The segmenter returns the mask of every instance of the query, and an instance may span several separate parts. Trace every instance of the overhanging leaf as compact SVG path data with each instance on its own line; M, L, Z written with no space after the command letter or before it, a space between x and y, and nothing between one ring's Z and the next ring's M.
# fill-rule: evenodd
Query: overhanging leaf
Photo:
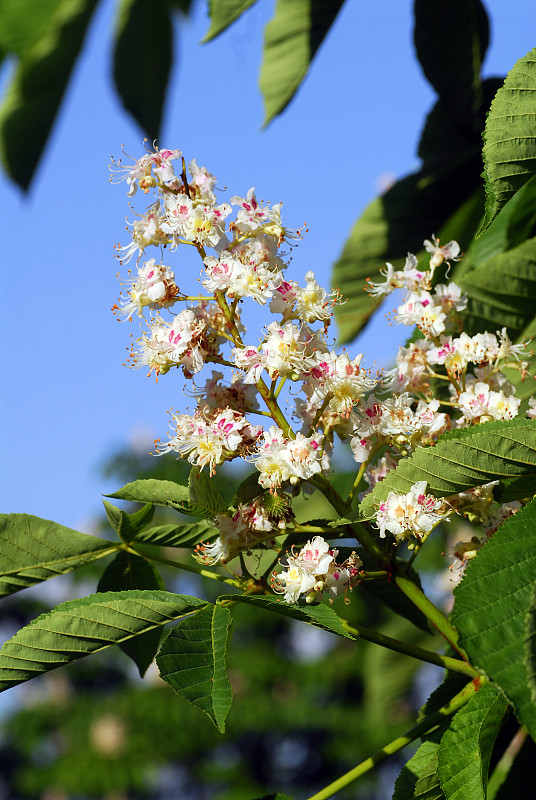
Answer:
M430 766L432 759L437 757L437 751L440 743L430 740L422 743L416 752L403 768L396 781L392 800L409 800L414 797L415 790L418 782L424 775L430 773ZM434 768L437 763L434 761Z
M531 604L536 568L536 499L504 523L468 565L463 579L454 591L455 601L452 620L460 635L460 646L466 651L471 662L485 673L508 697L521 723L525 724L534 739L536 735L536 706L532 700L524 651L525 623Z
M508 706L506 700L495 688L488 685L483 687L456 713L442 738L437 752L438 764L437 774L446 800L486 800L489 764L495 740Z
M226 670L225 660L230 637L232 620L229 610L219 605L205 607L171 630L163 643L157 658L157 662L161 677L179 694L208 715L220 732L225 731L225 721L232 702L232 693Z
M514 195L536 172L536 47L517 62L506 78L504 85L498 92L491 105L484 132L484 145L483 149L486 202L485 216L479 234L484 231L504 206Z
M0 111L0 154L6 170L12 179L25 190L29 185L50 132L76 59L82 47L86 31L98 0L61 0L38 37L28 47L23 49L17 68L5 95Z
M116 545L109 542L65 527L57 523L24 514L2 514L0 518L0 597L8 595L50 578L72 571L77 568L116 551Z
M8 640L0 650L0 692L4 690L73 661L157 628L206 606L206 602L196 598L160 591L126 591L91 595L85 598L63 603L48 613L38 617Z
M265 124L267 124L287 106L308 71L310 63L342 6L343 0L278 0L274 17L267 25L265 31L263 62L261 69L260 87L264 97L265 111Z
M162 590L166 588L156 568L142 557L121 551L115 557L105 570L99 581L97 589L99 593L126 591L135 589L144 590ZM161 629L157 627L152 630L134 637L119 644L120 648L134 661L142 678L159 649Z
M244 13L249 8L258 0L209 0L209 14L211 22L210 27L202 42L207 42L215 38Z
M415 21L414 38L418 59L427 78L449 109L450 113L462 127L479 132L482 123L483 97L480 70L489 41L489 25L486 12L479 0L451 0L447 5L441 0L416 0L414 5Z
M169 3L165 0L153 0L149 3L144 0L121 0L118 11L114 57L114 80L119 95L125 107L133 116L152 141L156 139L159 133L165 96L172 60L173 29L169 13Z
M506 421L496 421L449 432L440 437L434 447L418 448L412 456L401 461L397 468L387 475L360 504L360 511L365 515L370 514L388 495L391 490L405 495L416 482L427 481L427 491L439 497L451 495L496 480L500 480L504 487L503 502L533 495L536 485L536 424L533 420L515 419Z

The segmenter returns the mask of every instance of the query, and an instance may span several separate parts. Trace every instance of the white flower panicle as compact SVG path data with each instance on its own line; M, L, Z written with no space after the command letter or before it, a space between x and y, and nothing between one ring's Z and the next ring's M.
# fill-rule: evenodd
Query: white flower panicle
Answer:
M400 270L388 263L381 272L384 282L368 283L368 292L378 300L399 288L406 292L394 315L396 322L417 328L408 345L400 348L393 369L375 377L363 365L363 356L335 351L328 336L334 305L341 299L337 291L327 293L308 269L302 282L287 276L286 253L299 233L284 227L280 205L257 200L254 188L225 202L216 197L216 177L194 159L187 167L180 151L154 148L129 165L113 164L113 181L126 181L128 197L153 192L153 202L129 223L131 242L116 249L120 262L137 261L123 281L123 293L114 309L118 317L132 321L138 317L143 330L131 348L130 366L143 366L157 378L179 367L181 379L194 381L185 393L196 400L195 412L173 414L168 441L156 443L156 453L173 453L213 476L217 466L240 457L255 465L259 495L214 518L219 537L198 547L196 557L204 564L226 563L241 552L274 545L275 537L288 526L296 532L289 503L300 488L328 486L335 435L347 443L360 467L348 503L365 482L371 492L406 456L435 442L446 430L517 417L522 406L502 369L516 368L523 378L527 372L526 343L512 344L506 329L494 332L463 332L461 314L468 302L459 285L447 281L450 266L460 258L460 247L454 240L442 246L434 235L423 243L429 262L424 268L411 252ZM390 533L389 546L422 542L436 524L453 512L472 516L490 529L512 509L497 510L497 503L485 499L485 487L447 503L427 493L427 483L418 481L407 494L390 493L377 509L375 526L381 541ZM360 564L356 555L337 565L337 551L317 535L298 552L288 553L286 569L273 579L273 587L289 602L343 594L357 582ZM200 257L201 275L195 294L180 292L168 257L180 248L183 255ZM263 314L256 334L246 336L240 312L249 301L256 304L255 322ZM286 409L290 399L298 429L292 429ZM530 398L527 416L536 420L536 398ZM270 418L264 428L257 423L260 415ZM280 510L269 514L269 502Z
M285 602L296 603L302 595L308 603L316 601L319 595L328 592L331 600L340 595L344 594L356 584L362 564L358 556L354 553L342 564L336 564L338 550L330 548L329 544L320 536L316 536L306 543L296 556L294 552L287 556L287 569L280 573L275 573L272 577L272 587L276 593L283 594Z

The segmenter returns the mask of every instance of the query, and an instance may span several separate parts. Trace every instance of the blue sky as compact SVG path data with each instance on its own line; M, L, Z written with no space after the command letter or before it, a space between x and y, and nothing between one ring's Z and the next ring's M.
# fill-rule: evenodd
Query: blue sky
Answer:
M2 427L3 450L0 507L3 512L27 512L87 531L100 505L100 494L119 488L100 476L100 466L110 454L136 440L143 447L155 436L166 437L166 408L186 408L178 370L155 383L143 373L122 367L131 327L117 322L109 309L119 294L113 245L128 242L124 218L129 215L125 186L108 184L110 155L119 155L122 143L131 155L141 155L143 134L122 109L112 89L110 47L114 2L102 0L50 142L29 197L0 177L0 203L4 219ZM185 155L210 169L231 194L245 195L251 185L263 199L283 203L283 219L289 227L309 226L309 232L294 254L291 275L299 280L311 268L327 287L331 269L358 214L377 193L383 175L402 176L417 167L416 150L419 133L434 96L415 59L412 42L412 13L410 1L346 2L295 101L267 130L262 130L262 101L257 84L263 28L272 12L272 2L262 0L215 42L199 45L208 25L205 2L197 2L192 19L181 26L160 146L181 148ZM484 69L486 75L502 75L534 45L536 14L531 0L494 0L486 4L492 21L492 41ZM364 352L366 365L388 363L407 332L389 327L382 315L349 352ZM180 279L181 269L195 280L191 262L180 263L179 254L170 262Z

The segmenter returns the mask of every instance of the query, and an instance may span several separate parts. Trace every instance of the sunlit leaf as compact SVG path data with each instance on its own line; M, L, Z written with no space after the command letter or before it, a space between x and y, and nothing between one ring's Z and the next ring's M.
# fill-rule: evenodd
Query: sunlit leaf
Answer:
M232 693L226 669L225 661L230 637L232 620L229 610L219 605L205 607L171 630L163 643L157 658L157 662L161 677L179 694L208 715L221 733L225 731L225 721L232 702Z
M312 60L340 9L344 0L278 0L274 17L266 26L265 33L263 61L260 78L260 87L264 97L265 109L265 125L269 122L286 107L294 95L306 74Z
M61 666L167 624L205 606L206 602L193 597L184 596L162 591L127 591L92 595L88 597L63 603L51 611L38 617L8 640L0 650L0 692L4 690Z
M504 693L512 704L519 720L527 727L533 738L536 734L536 705L533 701L529 684L524 645L526 617L531 607L533 586L536 573L536 499L505 522L484 546L475 559L468 563L464 577L454 592L455 600L452 620L460 635L460 645L467 653L471 662L485 673Z
M483 150L486 199L485 217L479 233L484 231L504 206L514 195L536 172L536 49L532 49L528 54L518 61L506 77L504 85L497 93L489 111L484 132L484 146Z
M26 514L2 514L0 518L0 596L8 595L50 578L72 571L95 560L114 552L117 546L108 541L72 530L56 523Z
M207 42L215 38L244 13L249 8L258 0L209 0L209 5L210 27L204 38L203 42Z
M532 495L536 487L536 424L533 420L515 419L506 421L496 421L449 432L440 437L434 447L424 447L416 449L413 455L401 461L397 468L389 473L365 498L359 506L364 515L371 513L388 495L391 490L405 495L419 481L427 481L427 491L439 497L451 495L499 479L504 490L502 497L504 502Z

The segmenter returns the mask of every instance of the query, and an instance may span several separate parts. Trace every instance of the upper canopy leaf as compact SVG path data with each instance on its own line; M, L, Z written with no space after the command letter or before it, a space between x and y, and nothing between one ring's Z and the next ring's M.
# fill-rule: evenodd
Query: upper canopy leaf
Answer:
M18 19L21 24L18 34L19 61L0 108L0 152L4 166L10 177L24 189L28 188L48 138L76 59L81 49L97 0L62 0L50 6L52 11L44 26L41 12L37 13L38 22L34 29L32 19L36 3L32 3L30 13L26 3L19 4Z
M113 72L116 88L125 108L130 112L151 140L157 139L159 133L165 96L172 60L173 29L167 0L153 0L149 3L144 0L121 0L118 12L114 53L114 68Z
M26 514L2 514L0 518L0 597L8 595L50 578L72 571L90 562L112 553L117 549L115 544L65 527L56 523Z
M417 55L425 75L460 126L475 131L480 131L482 122L483 93L480 74L481 66L489 41L489 25L486 11L479 0L451 0L447 4L442 0L415 0L415 22L414 37Z
M265 107L265 124L267 124L287 106L307 73L310 63L342 6L343 0L278 0L274 17L267 25L265 30L264 53L260 79L260 87L264 97Z
M363 515L371 513L388 495L391 490L405 495L414 484L420 481L427 481L429 492L439 497L454 494L498 479L504 486L503 501L532 496L536 488L536 422L525 419L515 419L507 421L494 421L469 428L452 431L441 436L433 447L422 447L417 449L412 456L401 461L397 468L388 474L365 498L360 505Z
M503 86L497 93L491 105L484 132L484 145L483 149L486 198L485 216L480 231L482 233L508 201L536 172L536 47L517 62L506 78Z
M209 14L211 22L210 27L204 38L203 42L207 42L215 38L244 13L244 11L253 5L258 0L209 0Z
M184 596L162 591L125 591L91 595L88 597L63 603L51 611L38 617L8 640L0 650L0 692L27 680L85 656L152 630L205 606L206 602L193 597Z

